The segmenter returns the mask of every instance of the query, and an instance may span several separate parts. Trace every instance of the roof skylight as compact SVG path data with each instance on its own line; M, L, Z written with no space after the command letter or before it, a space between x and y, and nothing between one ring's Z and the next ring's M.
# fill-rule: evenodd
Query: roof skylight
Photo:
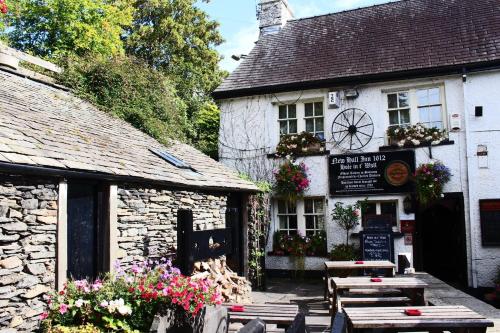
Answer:
M185 169L189 169L194 170L191 166L180 159L165 151L160 150L158 149L150 148L151 153L152 152L166 161L171 164L178 168Z

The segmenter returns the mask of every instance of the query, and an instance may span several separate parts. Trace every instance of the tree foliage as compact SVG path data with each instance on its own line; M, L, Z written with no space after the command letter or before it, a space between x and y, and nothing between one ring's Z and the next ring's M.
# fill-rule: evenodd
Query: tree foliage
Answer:
M66 70L61 74L60 81L74 90L77 94L93 103L101 109L110 113L130 123L137 128L166 144L171 137L182 141L186 135L186 130L189 126L187 122L185 104L177 96L175 90L170 81L166 76L142 63L129 57L103 58L72 58L65 63Z
M133 8L128 0L20 0L11 3L7 17L7 24L12 29L7 30L7 36L12 47L33 53L35 55L48 58L57 58L68 55L84 55L88 53L95 53L103 55L112 55L123 54L124 48L122 40L124 29L132 23Z
M180 95L190 106L192 116L199 110L211 93L219 84L225 72L221 71L218 65L220 56L214 48L224 42L218 30L218 23L209 19L206 13L195 6L195 0L136 0L134 4L135 9L133 23L128 30L126 42L126 49L127 53L143 60L153 67L166 73L175 79L176 86Z
M206 102L196 116L195 124L195 130L197 135L195 139L196 145L201 151L215 159L218 159L218 142L220 118L220 111L215 104Z

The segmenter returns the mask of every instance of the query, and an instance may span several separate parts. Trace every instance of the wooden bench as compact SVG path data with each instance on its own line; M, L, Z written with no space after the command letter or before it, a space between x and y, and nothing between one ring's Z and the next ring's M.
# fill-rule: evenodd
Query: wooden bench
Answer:
M462 331L470 333L485 333L488 326L493 328L493 322L487 319L483 316L463 306L428 306L426 307L406 307L344 308L343 310L346 315L348 332L351 333L361 332L372 329L389 329L392 331L429 331L433 332L438 331ZM417 309L421 311L421 316L409 316L405 314L405 309Z
M347 278L330 278L329 289L330 296L329 303L330 314L332 315L341 310L343 303L339 301L342 296L344 299L344 304L357 301L352 299L356 293L368 295L372 296L365 299L371 298L370 302L367 301L367 304L379 304L383 305L392 304L399 305L404 304L421 305L425 305L424 288L428 285L419 279L407 277L401 278L383 278L381 282L372 282L370 277L351 277ZM399 296L385 296L384 292L394 293L395 289L401 293ZM372 303L376 297L380 299L378 303ZM362 305L362 296L360 298L357 305ZM365 290L374 290L372 293ZM399 297L405 297L404 299Z
M364 261L357 265L355 261L325 261L324 264L325 270L325 274L323 279L325 287L324 290L324 299L326 300L328 297L328 282L330 278L337 273L342 272L346 276L350 275L353 272L361 273L363 271L368 269L383 270L386 276L394 276L394 273L396 266L395 264L389 261Z
M299 313L299 309L297 305L285 304L256 304L244 305L244 312L239 312L231 311L232 304L223 304L227 307L229 324L234 323L239 323L246 324L255 319L259 319L263 321L267 324L274 324L280 327L287 328L291 326Z

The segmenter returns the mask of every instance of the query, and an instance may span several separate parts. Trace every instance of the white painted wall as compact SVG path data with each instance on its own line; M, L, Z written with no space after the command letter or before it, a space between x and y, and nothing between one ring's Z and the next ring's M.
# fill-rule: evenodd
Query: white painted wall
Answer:
M327 109L327 94L329 90L322 89L246 97L221 101L220 158L223 163L237 170L248 174L257 179L273 180L272 171L279 165L279 160L267 158L267 154L274 152L279 140L278 103L292 104L297 103L298 132L304 131L303 111L303 102L323 101L325 106L325 129L327 142L331 141L331 124L341 110L353 107L366 111L371 117L375 126L374 138L362 152L377 152L380 146L385 145L385 132L389 124L385 93L404 89L438 85L443 86L445 99L446 122L451 114L458 113L462 118L461 130L449 134L450 140L455 141L453 145L432 147L433 158L441 161L451 169L453 175L451 180L445 187L444 192L463 192L465 197L466 222L468 245L469 280L474 282L474 286L486 286L492 284L493 274L500 262L500 248L485 248L481 246L478 200L484 198L500 198L500 179L499 174L500 158L500 72L478 74L471 74L465 87L460 75L428 79L410 80L358 86L359 96L356 100L343 100L339 109ZM311 186L305 196L323 196L329 199L326 220L329 250L333 245L344 241L344 232L335 225L330 216L331 209L336 201L340 200L346 203L353 203L366 197L338 198L330 197L328 193L328 165L326 156L316 156L299 159L308 165ZM489 152L489 169L478 169L476 152L477 144L487 144ZM370 197L370 200L399 200L400 219L414 219L413 214L406 216L403 211L404 195ZM428 148L417 148L416 153L417 165L430 161ZM395 241L395 256L400 252L412 252L412 246L404 246L404 239L400 238ZM474 118L474 105L480 105L484 107L485 116L479 120ZM465 126L468 122L470 126L469 151L470 163L467 165L466 137ZM472 212L469 217L468 175L474 185L471 190ZM343 154L328 142L327 149L333 154ZM467 109L467 120L465 117L464 104Z
M479 210L479 199L500 199L500 71L485 72L469 74L464 89L465 106L467 113L467 119L469 127L469 141L468 148L470 181L469 186L471 204L470 215L472 230L471 236L472 244L472 266L475 285L480 286L491 286L500 265L500 247L483 247L481 243L481 236ZM486 145L488 149L487 168L480 168L477 153L478 145ZM483 117L475 117L475 106L483 106Z

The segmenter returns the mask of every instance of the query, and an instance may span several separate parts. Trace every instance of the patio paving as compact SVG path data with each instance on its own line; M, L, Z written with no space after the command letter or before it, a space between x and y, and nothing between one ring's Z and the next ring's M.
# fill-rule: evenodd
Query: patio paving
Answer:
M328 314L328 308L327 304L323 299L323 282L319 279L267 279L267 291L253 291L252 296L254 303L272 303L297 304L306 315L306 323L311 333L329 332L331 319ZM488 329L487 333L500 333L500 310L486 303L450 286L442 281L426 273L418 273L414 275L426 282L430 285L426 290L426 295L427 301L434 305L464 305L492 320L495 322L495 327Z

